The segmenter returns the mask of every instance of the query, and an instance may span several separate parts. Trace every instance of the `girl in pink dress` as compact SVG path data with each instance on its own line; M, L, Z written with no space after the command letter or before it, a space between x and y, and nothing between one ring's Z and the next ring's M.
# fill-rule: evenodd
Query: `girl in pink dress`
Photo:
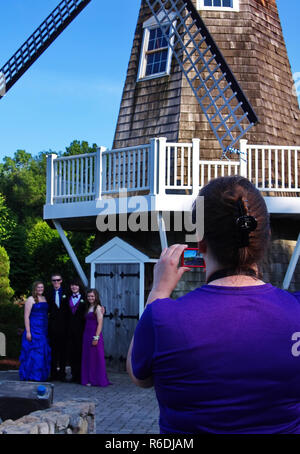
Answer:
M104 345L102 331L104 309L101 304L98 292L96 289L90 289L87 293L88 309L86 315L86 322L83 337L82 365L81 380L82 385L93 386L100 386L104 387L111 384L107 378L106 371L104 353Z

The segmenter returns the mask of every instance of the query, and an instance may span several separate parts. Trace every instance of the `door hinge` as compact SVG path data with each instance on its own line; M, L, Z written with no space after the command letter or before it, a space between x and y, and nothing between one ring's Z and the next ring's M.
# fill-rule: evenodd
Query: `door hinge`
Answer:
M95 272L94 275L95 278L100 277L106 277L104 276L112 278L114 277L114 273L113 272L107 273L101 273Z
M138 278L140 277L140 273L139 272L135 273L126 273L122 272L121 271L120 276L123 280L124 277L138 277Z

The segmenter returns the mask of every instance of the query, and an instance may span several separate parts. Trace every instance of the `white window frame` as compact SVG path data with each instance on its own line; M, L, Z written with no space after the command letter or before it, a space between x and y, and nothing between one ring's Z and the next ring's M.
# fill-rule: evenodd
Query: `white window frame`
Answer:
M233 7L222 7L208 6L204 6L204 0L197 0L197 9L200 10L220 11L239 12L239 0L232 0L233 2Z
M144 31L143 38L140 61L138 72L137 81L140 81L152 79L165 76L170 74L171 67L172 55L173 54L172 49L170 45L168 47L168 51L166 69L164 72L153 74L146 76L145 73L146 73L147 61L146 55L148 48L149 43L150 31L151 30L158 28L157 22L155 18L151 16L151 18L144 22L143 27ZM173 12L168 18L172 20L177 15ZM158 19L161 20L164 13L162 12L158 14ZM172 23L172 27L175 27L176 22L175 19ZM172 43L174 40L174 35L172 38ZM164 24L164 22L161 23ZM165 23L168 24L168 22Z

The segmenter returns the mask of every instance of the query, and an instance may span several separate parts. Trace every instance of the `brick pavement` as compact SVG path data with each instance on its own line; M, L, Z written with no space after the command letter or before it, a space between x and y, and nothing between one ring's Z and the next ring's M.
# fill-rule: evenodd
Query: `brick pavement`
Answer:
M158 406L154 390L153 388L145 389L136 387L130 380L127 373L119 373L108 370L108 378L113 384L105 388L95 387L88 387L77 384L69 383L54 382L54 402L65 401L77 398L86 398L94 402L96 406L96 433L107 434L159 434L158 420L159 416ZM7 380L18 380L18 371L0 371L0 381Z

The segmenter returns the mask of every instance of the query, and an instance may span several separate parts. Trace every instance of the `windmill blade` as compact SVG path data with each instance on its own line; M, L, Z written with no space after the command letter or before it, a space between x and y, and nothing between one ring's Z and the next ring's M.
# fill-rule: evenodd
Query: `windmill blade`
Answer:
M88 4L92 0L62 0L59 4L49 15L27 40L6 63L0 70L0 100L7 92L24 73L75 18Z
M203 112L223 151L223 156L240 139L246 134L249 129L259 121L257 116L219 49L191 0L145 0L164 36L201 107Z

